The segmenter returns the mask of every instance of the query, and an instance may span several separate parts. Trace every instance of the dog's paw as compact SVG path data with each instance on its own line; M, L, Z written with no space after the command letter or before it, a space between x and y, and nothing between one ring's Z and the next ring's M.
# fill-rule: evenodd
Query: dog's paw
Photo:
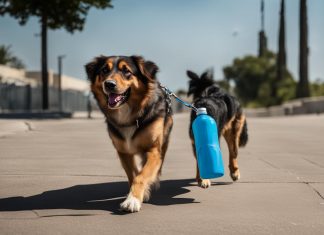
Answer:
M233 181L236 181L240 179L240 172L238 168L235 172L230 173L230 175Z
M149 201L151 194L150 190L148 190L150 189L146 190L144 194L143 201L145 203Z
M140 211L141 207L141 201L132 195L130 192L125 200L125 201L120 204L121 209L128 212L136 212Z
M198 185L203 188L207 188L211 186L211 181L208 179L201 179L200 181L199 179Z

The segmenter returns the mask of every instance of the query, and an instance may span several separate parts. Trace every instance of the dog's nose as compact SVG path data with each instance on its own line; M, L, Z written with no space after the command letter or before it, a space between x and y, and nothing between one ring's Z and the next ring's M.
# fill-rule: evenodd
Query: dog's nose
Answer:
M106 80L104 83L105 89L109 91L114 90L116 87L117 86L116 81L112 80Z

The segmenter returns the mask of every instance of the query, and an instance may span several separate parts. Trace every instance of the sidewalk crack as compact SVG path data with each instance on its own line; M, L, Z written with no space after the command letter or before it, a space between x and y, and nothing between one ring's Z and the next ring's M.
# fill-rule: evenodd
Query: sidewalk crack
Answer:
M322 165L318 163L313 161L306 158L301 158L311 164L316 166L320 168L324 168L324 166L322 166Z
M42 217L36 212L38 211L32 210L31 210L38 218Z
M32 126L29 122L25 121L24 123L27 127L29 132L30 131L33 131L34 130Z
M305 182L305 184L309 186L312 190L313 191L322 199L324 200L324 196L314 187L308 182Z
M282 170L280 168L269 162L262 158L257 158L260 160L270 166L275 169L277 169Z

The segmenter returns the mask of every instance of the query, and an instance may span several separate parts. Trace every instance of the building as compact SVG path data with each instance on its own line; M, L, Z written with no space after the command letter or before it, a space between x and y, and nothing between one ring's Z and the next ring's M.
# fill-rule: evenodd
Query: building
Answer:
M20 111L22 110L26 111L41 110L42 89L41 72L37 71L28 71L21 69L17 69L2 65L0 65L0 112L11 111ZM64 111L82 111L87 110L87 106L89 97L89 89L90 87L88 81L64 75L62 75L62 81L61 85L62 89L62 106ZM60 110L59 103L58 76L51 70L49 70L48 78L49 90L49 106L50 110Z

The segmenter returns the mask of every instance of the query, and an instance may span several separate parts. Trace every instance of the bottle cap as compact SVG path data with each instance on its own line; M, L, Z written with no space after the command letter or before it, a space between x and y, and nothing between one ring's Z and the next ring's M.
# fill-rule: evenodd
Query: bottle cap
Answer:
M207 114L207 109L203 107L199 108L198 107L196 114L196 115Z

